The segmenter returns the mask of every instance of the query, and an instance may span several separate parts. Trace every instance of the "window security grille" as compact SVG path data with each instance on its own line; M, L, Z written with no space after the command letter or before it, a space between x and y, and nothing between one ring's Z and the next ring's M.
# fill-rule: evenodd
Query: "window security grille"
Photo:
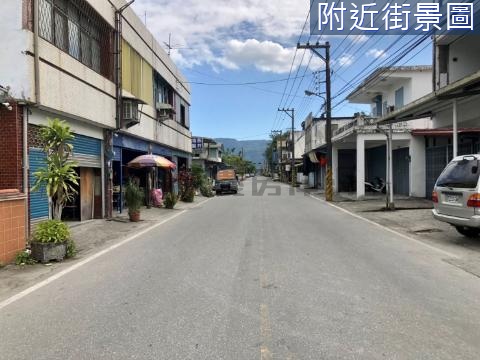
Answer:
M113 81L113 30L107 22L101 18L89 4L84 0L39 0L39 34L42 38L51 43L60 49L107 78Z
M133 109L133 102L131 101L125 101L124 99L123 106L123 116L124 120L131 120L134 118Z

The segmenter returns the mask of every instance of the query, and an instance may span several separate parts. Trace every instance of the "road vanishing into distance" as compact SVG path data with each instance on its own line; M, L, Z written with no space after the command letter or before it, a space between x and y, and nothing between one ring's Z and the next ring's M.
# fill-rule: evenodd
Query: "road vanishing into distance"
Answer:
M265 181L260 178L246 180L240 194L216 197L53 281L0 310L0 358L6 360L21 359L246 359L480 359L480 279L445 262L446 254L366 222L299 191L291 195L288 186Z

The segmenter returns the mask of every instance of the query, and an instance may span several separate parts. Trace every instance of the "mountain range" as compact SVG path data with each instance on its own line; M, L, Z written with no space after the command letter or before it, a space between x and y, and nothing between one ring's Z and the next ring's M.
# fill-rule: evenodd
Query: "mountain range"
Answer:
M228 138L216 138L215 141L223 144L225 151L229 149L234 151L233 152L238 155L243 149L244 153L244 158L252 162L259 168L264 161L264 153L270 141L268 140L239 140Z

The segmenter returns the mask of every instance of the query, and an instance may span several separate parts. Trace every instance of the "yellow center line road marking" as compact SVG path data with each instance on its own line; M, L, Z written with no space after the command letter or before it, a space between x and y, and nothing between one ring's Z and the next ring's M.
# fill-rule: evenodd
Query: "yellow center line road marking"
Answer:
M268 345L271 340L271 330L269 316L268 306L265 304L261 304L260 307L261 332L261 337L262 343L260 351L260 360L272 360L272 355L268 347Z
M377 227L410 241L421 245L427 248L436 252L452 258L459 259L460 257L450 252L436 247L428 244L422 241L408 236L395 230L389 228L385 226L363 217L348 210L336 205L310 194L307 195L314 199L324 203L351 216L366 222Z
M214 198L209 198L187 209L183 210L176 214L143 230L132 236L97 253L80 261L75 264L56 274L51 276L44 280L32 286L1 302L0 303L0 310L13 303L23 298L37 290L45 286L80 268L98 258L126 244L174 219L184 214L189 210L197 207L213 199Z

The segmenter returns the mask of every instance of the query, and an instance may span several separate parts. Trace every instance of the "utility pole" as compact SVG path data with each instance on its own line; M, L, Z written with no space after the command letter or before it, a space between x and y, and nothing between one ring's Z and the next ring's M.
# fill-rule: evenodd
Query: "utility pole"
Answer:
M330 58L330 43L321 44L318 42L313 45L307 42L305 45L297 44L297 49L309 49L325 62L326 70L326 131L327 153L327 164L326 185L326 189L325 193L327 201L333 201L333 164L332 157L333 153L332 148L332 128L331 120L332 116L331 97L331 81ZM318 51L320 49L325 49L325 56Z
M280 109L279 107L278 111L284 112L291 118L291 122L292 142L292 149L291 170L290 172L291 176L291 182L292 186L296 186L296 181L294 172L295 166L295 144L294 129L295 109L286 109L284 108Z

